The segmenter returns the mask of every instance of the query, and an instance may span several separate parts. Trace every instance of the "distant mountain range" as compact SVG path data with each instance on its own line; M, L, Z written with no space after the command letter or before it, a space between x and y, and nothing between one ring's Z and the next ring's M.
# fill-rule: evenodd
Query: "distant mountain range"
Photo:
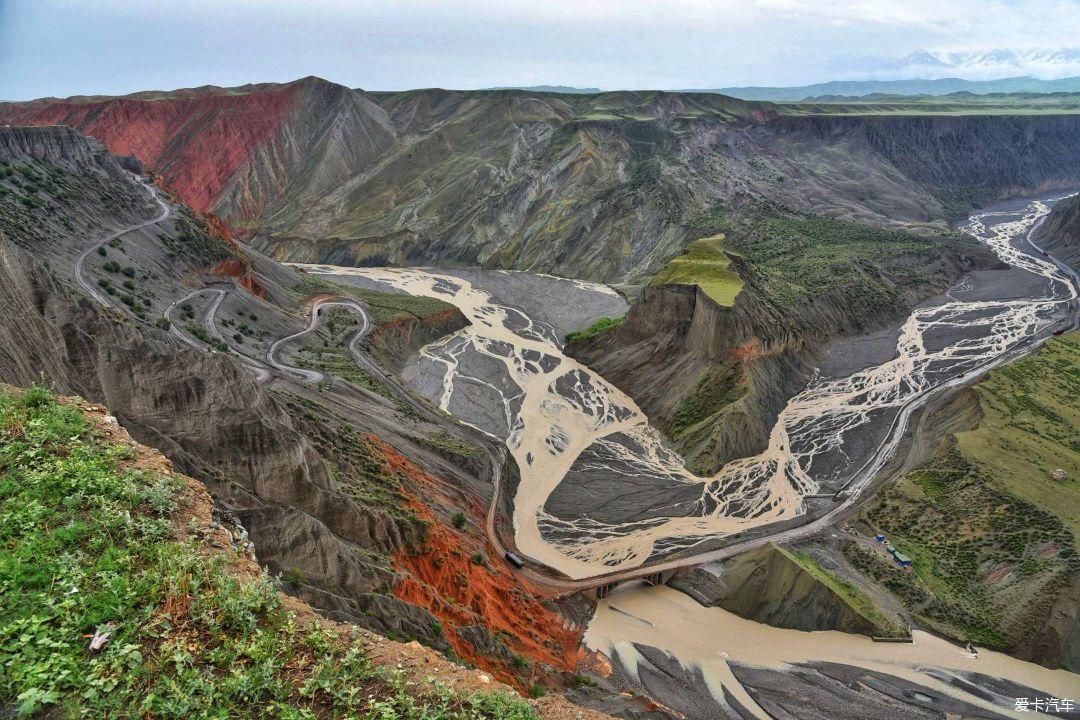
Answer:
M956 78L892 80L832 81L796 87L732 87L713 89L691 90L687 92L707 92L723 94L746 100L783 102L811 99L845 97L862 97L870 95L909 96L922 95L941 96L959 92L967 92L981 95L995 93L1031 93L1080 92L1080 76L1051 80L1042 80L1029 76L977 81Z
M487 90L519 90L535 92L571 94L598 94L602 92L599 88L583 88L559 85L537 85L533 86L512 86L485 88Z

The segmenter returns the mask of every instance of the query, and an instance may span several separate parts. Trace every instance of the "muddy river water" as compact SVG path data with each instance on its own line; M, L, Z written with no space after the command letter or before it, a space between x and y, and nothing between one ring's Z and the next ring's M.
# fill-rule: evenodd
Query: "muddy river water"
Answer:
M576 579L637 565L675 549L685 551L710 538L801 515L806 494L839 490L855 496L895 449L912 408L943 385L960 384L1015 355L1062 318L1076 299L1076 287L1065 271L1024 243L1027 235L1048 213L1050 201L1031 201L975 214L961 229L987 244L1010 269L1007 290L996 289L997 276L974 274L945 295L915 309L898 330L890 357L842 375L820 374L782 410L763 454L731 462L712 478L696 477L684 469L680 457L667 449L633 400L561 351L561 337L584 319L618 312L622 299L603 286L548 277L540 290L535 275L475 271L305 266L307 270L343 281L443 299L461 309L471 326L424 348L416 367L405 376L412 386L452 415L505 442L522 475L513 495L515 541L521 552ZM1079 677L984 651L976 658L946 642L919 632L913 645L882 644L842 633L806 633L771 628L707 607L670 588L623 588L599 604L586 638L587 645L609 655L631 681L640 682L641 648L655 648L702 681L720 718L732 699L753 716L769 717L731 670L733 665L775 668L811 661L844 663L898 677L968 703L1008 714L1007 698L965 691L949 680L974 671L1061 697L1080 697ZM544 507L555 490L581 489L574 515L555 516ZM629 490L618 502L607 503L588 488L612 486L613 480Z

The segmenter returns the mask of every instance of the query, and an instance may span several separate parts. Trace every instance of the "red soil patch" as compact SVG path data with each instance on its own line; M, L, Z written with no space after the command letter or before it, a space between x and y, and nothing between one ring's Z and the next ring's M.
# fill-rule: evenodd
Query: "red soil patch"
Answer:
M1013 572L1014 566L1011 564L1004 564L991 572L985 579L984 584L991 585L996 583L1006 578Z
M782 345L770 348L766 348L757 338L739 346L729 349L727 354L734 360L738 362L746 362L752 360L775 355L783 351L785 347Z
M241 253L238 242L234 238L230 227L219 217L211 213L205 213L203 217L210 235L233 248L236 252L237 258L222 261L212 269L212 273L216 275L232 277L237 279L238 284L245 288L254 295L263 298L267 297L267 291L257 280L252 273L250 264Z
M248 263L241 259L229 259L219 263L210 271L215 275L231 277L235 278L238 284L257 297L267 298L267 291L254 276Z
M204 94L157 100L122 98L83 102L62 100L37 102L11 107L4 115L4 122L16 125L68 125L99 140L114 154L136 156L149 168L161 175L168 187L199 213L212 208L226 184L255 151L275 138L287 113L295 106L296 85L238 95Z
M448 526L421 497L434 499L441 496L440 482L375 436L367 436L368 440L384 454L388 471L400 473L405 479L402 489L412 511L431 524L425 547L418 551L402 551L395 556L395 564L408 573L393 589L397 597L427 609L440 619L448 639L459 656L487 670L504 682L522 687L527 684L520 676L522 671L499 659L484 655L457 634L457 629L482 624L514 652L535 664L546 665L558 671L572 672L586 655L580 650L582 631L565 629L563 617L537 600L541 592L506 568L484 539L470 533L468 528L458 531ZM484 527L483 508L475 506L468 509L476 528ZM478 564L472 560L476 553L484 554L487 564Z

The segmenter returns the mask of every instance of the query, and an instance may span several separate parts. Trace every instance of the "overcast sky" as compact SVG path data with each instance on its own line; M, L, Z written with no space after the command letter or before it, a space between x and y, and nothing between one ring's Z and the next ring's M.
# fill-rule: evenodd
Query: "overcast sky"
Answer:
M512 85L557 84L615 89L714 88L735 85L796 85L833 79L885 78L905 75L891 60L924 50L943 51L1059 49L1080 46L1080 0L627 0L355 0L131 0L0 0L0 100L81 94L117 94L141 90L288 80L314 74L339 83L373 90L424 87L471 88ZM1065 66L1019 68L1040 75L1080 74L1075 62ZM966 66L946 74L979 76L998 71Z

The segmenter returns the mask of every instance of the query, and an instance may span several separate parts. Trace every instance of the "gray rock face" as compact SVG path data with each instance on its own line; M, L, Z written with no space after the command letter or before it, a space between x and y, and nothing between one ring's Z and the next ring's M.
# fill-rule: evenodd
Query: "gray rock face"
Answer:
M100 172L114 179L121 179L122 173L120 165L98 140L88 138L65 126L49 127L33 127L18 126L0 128L0 156L7 162L17 162L21 159L33 159L58 167L78 168L83 171L92 170Z
M680 572L668 584L690 595L704 604L721 607L740 616L777 627L806 631L833 630L869 635L882 634L880 630L797 564L773 547L767 546L724 562L717 568L696 568Z
M1080 266L1080 195L1061 201L1056 204L1046 222L1037 234L1037 242L1046 250L1073 268Z

